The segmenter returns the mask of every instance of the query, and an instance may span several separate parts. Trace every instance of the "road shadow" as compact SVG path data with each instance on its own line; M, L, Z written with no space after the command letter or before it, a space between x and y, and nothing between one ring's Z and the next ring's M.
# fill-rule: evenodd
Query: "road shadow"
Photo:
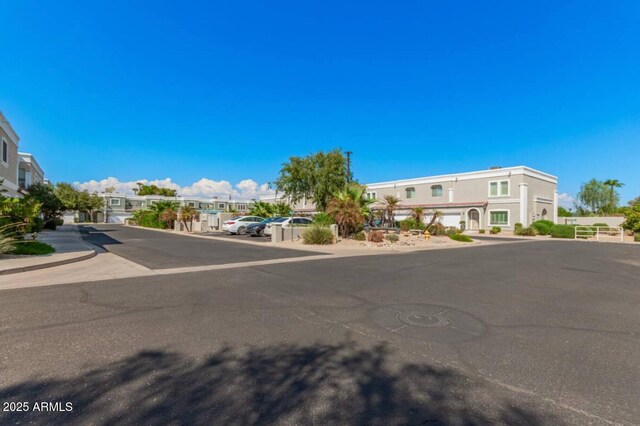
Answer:
M92 226L84 225L79 225L78 228L81 235L84 240L108 252L107 245L118 245L122 243L106 234L106 232L115 231L112 229L98 229Z
M482 393L482 385L450 369L414 364L391 368L388 361L389 350L383 345L368 349L359 348L355 343L348 341L337 345L318 344L307 346L281 345L250 349L241 353L227 347L203 359L196 360L174 352L147 351L69 378L37 380L32 379L0 389L0 401L52 401L73 403L73 411L62 413L32 412L24 413L0 412L0 424L48 424L218 424L233 425L300 424L409 425L560 424L557 418L522 407L514 401L494 397L479 404L477 398Z

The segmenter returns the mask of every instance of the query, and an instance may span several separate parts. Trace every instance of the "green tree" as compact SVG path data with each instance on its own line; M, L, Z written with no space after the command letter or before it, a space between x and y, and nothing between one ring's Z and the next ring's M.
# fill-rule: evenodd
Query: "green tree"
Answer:
M345 237L355 231L364 221L364 217L360 203L351 196L348 191L339 191L336 195L329 203L327 209L327 213L332 216L335 220L341 235Z
M56 194L53 186L47 184L37 183L29 186L29 195L26 197L34 199L41 204L41 212L45 223L53 220L61 216L65 210L65 206Z
M78 202L78 192L71 184L64 182L59 182L55 188L54 193L58 198L61 202L65 210L77 210Z
M185 226L188 232L191 232L194 218L198 215L198 211L194 207L188 206L182 206L179 211L179 217L181 221Z
M622 225L623 228L631 231L635 233L640 233L640 204L636 204L628 209L625 215L625 220Z
M255 216L259 216L265 218L270 217L274 215L274 204L269 203L261 201L256 201L251 207L248 214Z
M629 201L628 204L629 207L632 207L636 205L640 205L640 196L637 197Z
M141 182L137 182L138 187L135 191L138 195L142 196L147 195L157 195L162 196L173 197L177 196L177 191L174 189L159 187L153 184L147 185Z
M559 206L557 211L558 215L558 217L569 217L573 216L572 212L563 207Z
M288 216L292 215L293 211L292 207L287 203L283 202L277 202L273 204L273 215L276 216Z
M340 149L336 149L326 153L321 151L305 157L292 157L282 165L279 176L275 183L277 191L283 193L294 204L304 199L313 201L318 210L324 211L335 193L343 189L350 180L347 170L347 159Z
M608 179L602 183L609 188L609 200L608 204L605 209L607 213L611 213L615 212L619 202L620 198L616 188L620 188L625 185L616 179Z
M416 207L411 210L411 215L414 220L415 220L418 227L422 224L422 221L424 213L424 208L422 207Z
M607 210L610 204L611 200L610 188L606 186L603 182L599 181L594 178L582 185L580 191L577 195L579 203L576 203L576 208L579 214L592 214L597 215L604 214Z

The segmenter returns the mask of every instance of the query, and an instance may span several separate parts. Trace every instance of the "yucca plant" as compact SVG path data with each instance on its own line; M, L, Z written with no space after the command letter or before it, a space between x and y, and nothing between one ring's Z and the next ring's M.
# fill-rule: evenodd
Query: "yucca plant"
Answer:
M197 210L190 206L183 206L180 210L179 215L180 219L189 233L192 229L193 219L199 214Z
M340 192L332 199L327 207L327 213L334 218L338 226L341 235L345 237L347 236L357 229L358 225L361 225L364 221L364 216L360 204L345 192Z
M15 230L17 225L13 223L9 223L2 226L0 226L0 254L7 254L12 252L15 248L16 237Z
M386 205L385 209L388 222L389 226L393 227L395 221L394 218L394 211L397 209L400 202L400 199L392 195L385 195L383 198Z
M412 216L415 220L417 225L419 226L422 224L422 220L424 212L424 208L422 207L415 207L414 209L413 207L411 214Z

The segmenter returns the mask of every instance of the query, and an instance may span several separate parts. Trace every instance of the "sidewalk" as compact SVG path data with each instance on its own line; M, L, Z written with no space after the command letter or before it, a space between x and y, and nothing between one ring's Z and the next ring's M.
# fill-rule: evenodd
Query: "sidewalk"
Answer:
M49 255L37 256L9 256L0 258L0 275L12 274L63 265L88 259L96 255L95 247L84 241L76 225L65 225L58 227L57 231L44 231L38 234L37 240L51 245L56 249L55 253Z

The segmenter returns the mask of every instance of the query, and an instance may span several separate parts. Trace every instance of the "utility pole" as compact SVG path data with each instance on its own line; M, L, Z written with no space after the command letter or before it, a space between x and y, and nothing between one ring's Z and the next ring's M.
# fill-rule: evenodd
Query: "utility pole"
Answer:
M345 151L345 153L347 156L347 182L350 183L351 183L351 161L350 156L351 158L352 151Z

